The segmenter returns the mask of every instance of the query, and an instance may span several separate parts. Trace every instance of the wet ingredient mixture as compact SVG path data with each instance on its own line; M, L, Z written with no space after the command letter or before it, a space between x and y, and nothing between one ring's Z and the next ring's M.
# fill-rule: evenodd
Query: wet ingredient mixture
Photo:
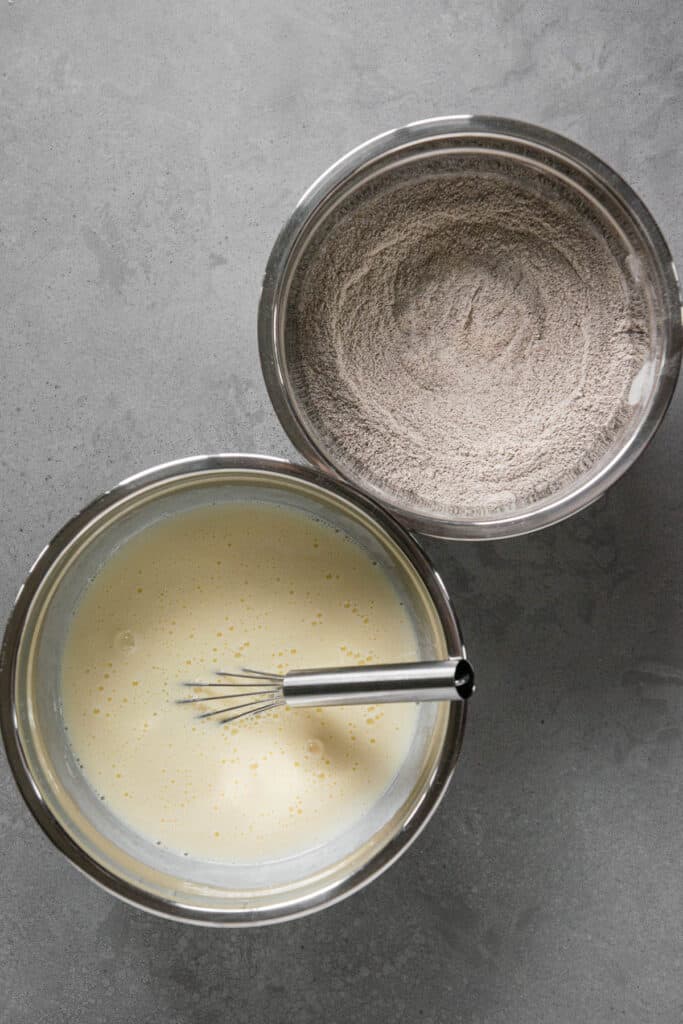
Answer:
M416 637L404 608L380 566L353 540L303 513L269 504L225 504L189 511L148 527L121 547L93 580L76 610L64 652L62 672L63 709L70 742L87 778L112 810L133 829L160 844L194 857L236 862L257 862L291 855L317 845L357 820L389 786L408 750L416 720L415 705L277 711L226 726L195 720L196 707L176 704L181 680L215 681L214 670L246 666L279 672L293 668L417 659Z

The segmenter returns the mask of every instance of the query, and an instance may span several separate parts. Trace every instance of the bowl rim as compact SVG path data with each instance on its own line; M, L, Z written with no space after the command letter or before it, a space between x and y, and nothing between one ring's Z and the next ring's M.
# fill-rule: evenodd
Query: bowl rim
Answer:
M73 516L41 551L20 588L8 620L0 649L0 728L12 774L24 800L43 832L74 866L106 890L131 905L169 919L214 926L243 927L290 920L316 912L355 893L392 865L425 827L445 793L460 752L467 714L465 705L451 706L438 760L420 802L398 832L374 852L365 863L330 886L324 879L317 891L300 898L274 896L272 904L263 907L215 910L160 896L109 871L75 841L52 812L33 777L25 757L18 726L15 701L17 658L34 598L55 563L93 522L149 487L178 478L197 476L223 470L256 470L309 483L347 501L371 517L405 555L426 587L442 628L448 653L457 656L465 653L460 628L447 588L418 542L386 510L348 484L337 481L315 469L271 456L226 453L190 457L157 465L132 476L109 489Z
M261 367L269 397L283 429L299 452L313 465L367 493L387 508L406 527L426 535L450 540L477 540L500 539L523 535L562 521L594 503L626 472L652 440L670 404L679 374L683 344L682 312L677 272L666 241L648 209L624 179L588 149L553 131L518 120L486 115L452 115L421 120L379 134L346 153L318 177L304 193L277 235L264 272L258 315L258 336ZM279 338L287 297L283 292L294 253L314 221L321 206L353 176L381 159L430 142L463 136L499 138L531 146L577 164L629 212L649 245L661 278L666 318L666 345L649 410L609 462L575 488L525 512L502 513L489 519L454 519L418 512L396 500L368 482L352 479L327 456L298 415L282 365Z

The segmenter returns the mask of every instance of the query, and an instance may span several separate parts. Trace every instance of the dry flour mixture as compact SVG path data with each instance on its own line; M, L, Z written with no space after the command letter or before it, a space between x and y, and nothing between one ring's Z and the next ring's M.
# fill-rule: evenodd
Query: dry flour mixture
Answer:
M530 168L482 155L458 160L458 172L415 175L402 169L334 213L315 255L299 268L289 296L289 356L298 394L310 424L340 467L403 501L453 517L515 509L558 490L602 456L630 416L629 392L649 350L647 311L623 242L615 231L562 184Z

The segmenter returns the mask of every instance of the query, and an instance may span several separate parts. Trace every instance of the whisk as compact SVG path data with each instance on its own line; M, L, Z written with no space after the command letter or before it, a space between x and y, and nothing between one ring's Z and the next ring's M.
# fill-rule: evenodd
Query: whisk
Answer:
M181 685L199 690L219 687L220 693L181 699L177 703L200 704L215 701L221 703L219 707L201 713L198 718L217 718L220 725L285 706L294 708L399 702L445 701L456 702L466 701L474 691L474 676L470 663L463 657L454 657L440 661L328 669L294 670L283 675L245 668L239 672L216 672L222 681L208 683L186 682Z

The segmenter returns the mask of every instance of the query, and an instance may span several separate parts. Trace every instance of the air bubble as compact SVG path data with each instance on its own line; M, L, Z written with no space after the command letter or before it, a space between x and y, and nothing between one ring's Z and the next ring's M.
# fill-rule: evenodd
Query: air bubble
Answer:
M115 639L115 643L118 648L125 653L130 652L136 647L136 640L134 634L129 630L122 630L117 633Z

